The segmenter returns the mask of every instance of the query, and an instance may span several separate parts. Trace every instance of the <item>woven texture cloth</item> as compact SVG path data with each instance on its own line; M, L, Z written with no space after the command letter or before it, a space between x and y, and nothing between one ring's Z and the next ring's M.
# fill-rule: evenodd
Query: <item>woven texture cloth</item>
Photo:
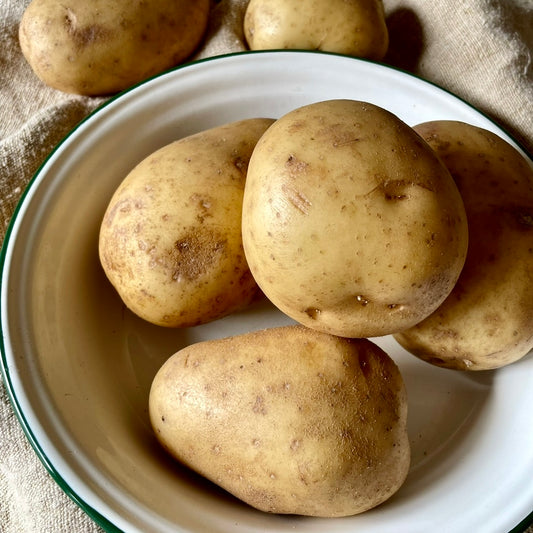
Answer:
M383 62L414 73L451 91L491 117L512 135L529 153L533 153L533 0L384 0L390 37L389 53ZM105 99L69 95L50 88L38 80L23 57L18 42L18 25L28 1L0 0L0 243L22 192L35 172L56 144L83 118L103 103ZM33 451L17 421L2 383L0 387L0 533L96 532L101 530L55 484ZM241 23L248 0L220 0L213 3L208 31L201 46L192 59L246 50Z

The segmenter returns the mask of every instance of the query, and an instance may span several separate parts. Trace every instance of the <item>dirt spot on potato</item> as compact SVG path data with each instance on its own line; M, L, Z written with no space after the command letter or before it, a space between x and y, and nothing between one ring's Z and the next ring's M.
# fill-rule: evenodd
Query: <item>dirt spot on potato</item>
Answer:
M291 177L293 177L298 174L305 171L309 165L308 163L298 158L292 154L290 154L287 159L285 166L289 171Z
M233 162L233 166L244 176L246 175L248 166L248 159L239 155L235 155L237 156L234 156L232 162Z
M173 248L168 251L168 258L172 280L179 281L184 279L190 281L194 280L208 272L212 266L218 262L225 253L227 244L225 239L213 232L207 231L201 232L192 229L191 233L187 234L175 242Z
M83 48L93 44L96 42L101 42L109 39L111 32L106 28L97 24L92 24L85 26L81 26L79 25L77 16L71 8L67 8L64 18L64 25L68 34L69 34L77 48Z

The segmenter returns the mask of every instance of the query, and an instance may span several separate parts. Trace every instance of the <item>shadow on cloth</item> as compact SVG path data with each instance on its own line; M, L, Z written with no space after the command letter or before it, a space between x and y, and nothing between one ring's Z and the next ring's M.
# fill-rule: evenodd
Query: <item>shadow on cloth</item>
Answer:
M418 17L414 11L406 8L399 8L388 15L386 21L389 33L389 47L384 62L394 67L411 72L416 72L422 53L424 46L424 34L422 25Z

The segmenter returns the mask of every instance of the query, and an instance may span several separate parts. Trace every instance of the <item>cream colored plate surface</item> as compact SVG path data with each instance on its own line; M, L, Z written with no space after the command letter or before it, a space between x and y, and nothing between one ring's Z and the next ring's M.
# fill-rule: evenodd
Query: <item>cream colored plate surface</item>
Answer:
M238 532L336 532L423 533L433 531L502 533L518 526L533 510L533 356L529 355L512 366L497 371L469 374L435 368L408 355L389 337L376 340L399 363L409 394L409 429L413 455L411 470L403 488L385 504L359 516L330 520L269 515L255 511L166 458L153 438L147 416L147 396L152 377L165 359L187 343L290 322L267 304L199 328L168 330L149 325L125 310L100 268L97 253L98 225L115 187L135 164L159 147L187 134L237 119L261 116L277 117L302 104L333 98L353 98L379 104L411 124L433 119L458 119L486 128L513 142L502 130L475 109L454 96L413 76L373 63L340 56L307 52L265 52L239 54L199 62L159 76L115 98L84 121L62 142L37 173L18 209L3 249L1 317L3 337L2 371L25 432L58 483L105 528L149 532L183 531Z

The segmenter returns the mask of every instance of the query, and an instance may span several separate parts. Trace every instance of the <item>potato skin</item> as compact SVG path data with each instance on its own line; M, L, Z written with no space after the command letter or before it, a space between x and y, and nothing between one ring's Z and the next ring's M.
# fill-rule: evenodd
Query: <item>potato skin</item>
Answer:
M382 0L250 0L244 17L244 35L251 50L277 49L298 49L319 50L344 54L376 60L382 60L387 51L389 41Z
M285 326L187 346L167 360L153 380L149 401L149 412L156 436L167 451L180 461L252 506L266 512L330 517L357 514L380 504L400 488L409 470L410 451L406 428L407 410L406 392L400 372L390 357L368 340L341 339L298 326Z
M470 245L465 265L456 285L449 296L433 314L417 325L396 335L396 339L408 350L422 359L439 366L461 370L485 370L501 367L520 359L533 348L533 169L516 149L494 133L465 123L454 121L433 121L414 126L436 152L450 171L462 195L467 215L470 237Z
M192 2L185 0L118 1L94 0L87 2L80 0L69 0L63 3L52 0L32 0L24 13L19 28L19 41L24 55L37 76L48 85L65 92L86 95L103 95L115 93L182 62L196 49L204 35L209 15L209 0L196 0Z
M465 260L467 247L467 225L462 201L451 176L429 147L412 129L393 114L369 103L349 100L331 100L304 106L278 119L260 139L251 157L243 203L243 244L251 271L266 296L282 311L301 324L324 332L347 337L371 337L389 334L412 326L434 311L453 288Z
M158 325L170 327L194 326L214 320L248 305L259 291L249 270L242 247L241 226L242 199L249 158L258 139L274 120L270 119L247 119L218 127L181 139L158 150L143 160L127 175L112 197L102 221L99 238L99 255L105 273L128 308L144 319Z

